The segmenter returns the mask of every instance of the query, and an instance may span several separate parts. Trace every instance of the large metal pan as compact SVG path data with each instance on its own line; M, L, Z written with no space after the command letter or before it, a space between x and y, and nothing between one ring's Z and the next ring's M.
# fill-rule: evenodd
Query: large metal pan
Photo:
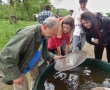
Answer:
M79 65L86 60L87 56L87 52L82 50L78 50L78 51L73 52L66 55L66 57L61 59L57 61L56 62L54 68L58 71L64 71L74 68Z

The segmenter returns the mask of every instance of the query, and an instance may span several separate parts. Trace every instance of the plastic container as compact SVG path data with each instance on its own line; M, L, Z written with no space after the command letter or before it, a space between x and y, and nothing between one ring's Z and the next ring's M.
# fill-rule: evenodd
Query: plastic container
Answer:
M86 65L90 65L101 68L105 70L109 73L110 73L110 64L106 62L99 60L91 58L88 58L81 64ZM44 75L54 69L54 63L52 64L45 69L38 77L35 82L33 90L40 90L39 83L42 79L43 76L46 76Z

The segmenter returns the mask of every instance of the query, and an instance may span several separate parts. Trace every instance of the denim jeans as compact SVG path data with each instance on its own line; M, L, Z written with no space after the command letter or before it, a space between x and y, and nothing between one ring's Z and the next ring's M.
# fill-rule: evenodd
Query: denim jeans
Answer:
M78 47L77 46L80 41L81 43L81 49L82 49L85 43L85 36L86 38L85 33L81 33L81 34L82 35L78 36L73 35L72 46L72 52L76 51L77 49L78 51Z

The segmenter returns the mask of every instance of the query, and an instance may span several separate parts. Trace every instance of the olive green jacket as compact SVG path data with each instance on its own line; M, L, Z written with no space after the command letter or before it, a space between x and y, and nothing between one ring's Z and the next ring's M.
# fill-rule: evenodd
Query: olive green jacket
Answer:
M14 36L4 47L0 52L0 68L2 69L3 73L3 77L2 81L7 84L12 84L12 81L15 79L19 78L25 69L28 65L34 54L38 49L40 45L41 41L41 25L31 25L33 26L28 26L20 29ZM51 60L53 60L54 56L52 53L48 52L47 45L47 41L45 38L44 43L44 48L43 46L42 56L44 60L43 64L38 67L39 73L45 68L47 64L47 59L50 63Z

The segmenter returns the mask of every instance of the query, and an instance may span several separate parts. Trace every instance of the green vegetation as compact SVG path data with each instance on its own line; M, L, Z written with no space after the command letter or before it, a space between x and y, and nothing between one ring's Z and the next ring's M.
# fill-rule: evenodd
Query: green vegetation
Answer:
M37 23L36 20L36 18L34 14L37 14L42 11L44 6L46 3L50 4L52 8L51 9L51 10L54 14L61 15L64 17L64 16L69 15L69 10L63 9L64 8L60 9L57 9L52 5L51 4L49 1L50 0L7 0L10 2L7 4L2 4L2 1L0 0L0 49L5 45L10 38L14 35L16 31L20 29L21 27ZM17 16L18 20L16 24L10 24L9 18L12 14L13 15ZM63 0L56 0L58 4L61 1ZM110 13L106 13L109 17L110 17Z
M44 5L46 4L44 3L49 3L48 0L43 0L45 1L41 0L40 1L38 4L38 0L21 0L23 1L19 0L7 0L10 2L7 4L0 4L0 19L8 19L10 15L16 15L20 21L21 20L31 21L35 19L33 14L38 13L42 10Z
M110 13L105 13L109 16L107 17L110 17Z
M15 24L9 24L11 23L7 20L4 20L0 21L0 51L4 45L8 42L15 33L16 31L23 27L30 25L37 24L37 22L31 22L19 21Z
M19 0L9 0L9 3L7 4L0 4L0 17L1 21L3 19L9 19L9 17L13 15L17 16L18 20L33 21L37 20L36 19L34 15L32 14L37 14L41 12L44 8L44 5L48 3L49 4L50 4L52 9L51 10L54 14L58 14L59 16L59 13L57 13L58 9L57 9L52 5L51 4L49 1L50 0L21 0L23 1ZM61 10L60 14L63 16L67 15L69 14L69 10L59 9L59 11ZM58 0L59 3L61 0Z
M36 24L37 23L36 18L34 14L37 14L43 10L45 4L47 3L51 5L51 12L53 12L55 14L60 15L60 13L63 17L69 14L69 10L61 9L57 9L52 5L50 4L49 0L40 0L40 3L39 0L7 0L10 2L7 4L2 4L2 1L0 0L0 51L3 47L15 33L18 30L22 27L33 24ZM13 24L9 24L12 22L9 22L14 20L11 19L10 21L10 16L14 16L13 15L17 17L17 23ZM62 0L56 0L59 2Z

